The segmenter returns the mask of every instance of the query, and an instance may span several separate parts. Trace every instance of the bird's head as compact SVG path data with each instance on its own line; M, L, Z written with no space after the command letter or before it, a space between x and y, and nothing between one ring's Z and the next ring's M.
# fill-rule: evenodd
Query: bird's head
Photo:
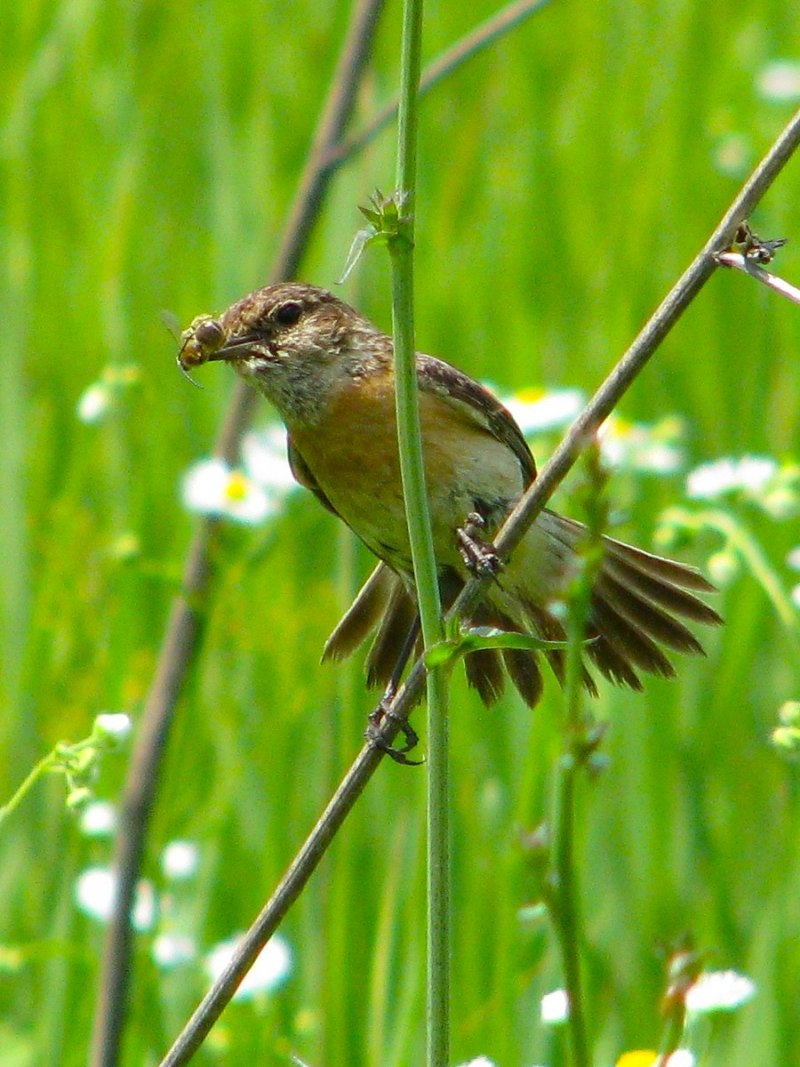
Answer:
M254 291L228 308L220 317L201 315L183 333L178 361L184 372L211 361L225 361L273 402L287 423L311 421L339 386L366 370L377 352L383 360L387 353L387 338L346 303L325 290L301 283L283 283Z

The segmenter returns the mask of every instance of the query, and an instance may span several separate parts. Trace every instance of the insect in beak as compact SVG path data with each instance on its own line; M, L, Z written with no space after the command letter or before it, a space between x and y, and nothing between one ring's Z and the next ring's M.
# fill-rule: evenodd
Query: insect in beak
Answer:
M183 376L194 386L201 389L205 388L198 381L193 378L184 364L183 359L183 355L185 346L184 344L179 351L176 357L177 364Z
M197 385L189 374L189 369L215 358L224 358L217 355L225 343L225 332L220 322L208 315L197 317L181 335L182 344L177 356L177 362L182 372L187 379Z

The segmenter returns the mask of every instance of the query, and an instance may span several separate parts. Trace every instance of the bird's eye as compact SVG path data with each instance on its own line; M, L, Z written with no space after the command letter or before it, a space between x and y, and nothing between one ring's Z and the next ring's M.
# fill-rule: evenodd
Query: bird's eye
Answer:
M291 326L298 322L302 313L302 305L294 301L288 301L277 308L274 314L275 321L280 325L285 326Z

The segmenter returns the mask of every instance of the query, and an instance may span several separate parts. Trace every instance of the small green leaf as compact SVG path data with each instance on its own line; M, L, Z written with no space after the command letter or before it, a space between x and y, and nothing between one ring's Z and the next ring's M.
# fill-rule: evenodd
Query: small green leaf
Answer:
M349 250L342 276L339 280L339 284L344 283L357 264L367 246L373 243L381 242L385 243L386 237L376 231L373 226L361 229L355 234Z
M445 640L434 645L425 653L424 658L425 666L429 670L448 665L452 665L458 657L461 651L457 641L449 640Z
M383 217L380 212L363 206L359 206L358 210L362 213L367 220L376 231L380 231L383 223Z
M568 642L547 640L525 633L505 631L494 627L472 627L461 631L461 647L464 653L481 650L501 649L519 649L532 651L568 648Z
M494 650L517 649L536 651L567 648L569 642L545 640L530 634L505 631L496 627L448 628L447 638L430 648L424 656L425 664L428 669L451 665L460 657L481 650Z

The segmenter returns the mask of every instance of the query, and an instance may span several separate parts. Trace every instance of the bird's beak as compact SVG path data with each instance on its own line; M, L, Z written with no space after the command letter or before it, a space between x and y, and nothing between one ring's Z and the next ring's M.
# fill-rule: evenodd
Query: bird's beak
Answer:
M240 358L259 343L259 338L254 335L244 335L246 336L229 338L222 347L208 356L208 361L226 361L233 362Z

